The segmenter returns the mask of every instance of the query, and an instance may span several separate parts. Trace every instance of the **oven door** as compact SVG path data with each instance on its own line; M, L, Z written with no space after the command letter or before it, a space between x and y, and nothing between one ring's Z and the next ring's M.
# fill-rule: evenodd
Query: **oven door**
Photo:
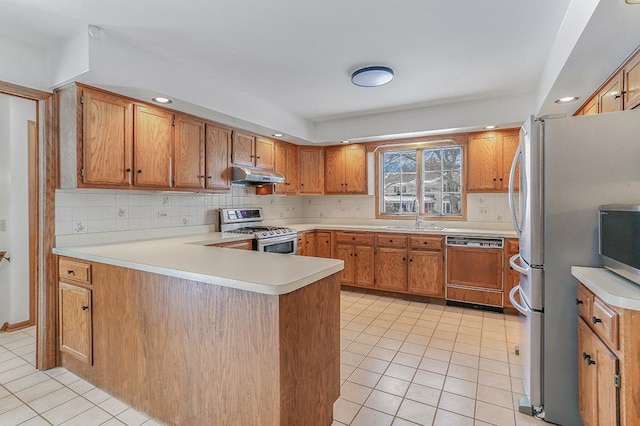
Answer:
M297 249L297 235L289 235L287 236L276 237L261 239L255 241L257 251L267 252L272 253L291 254L295 254Z

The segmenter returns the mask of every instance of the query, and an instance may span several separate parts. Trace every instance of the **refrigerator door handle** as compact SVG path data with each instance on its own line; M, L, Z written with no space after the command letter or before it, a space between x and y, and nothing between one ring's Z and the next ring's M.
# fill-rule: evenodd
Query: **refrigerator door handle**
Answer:
M519 312L523 315L525 316L529 316L529 310L521 304L515 299L515 293L520 291L520 286L518 285L514 287L513 287L509 293L509 299L511 303L515 308Z
M512 268L518 272L523 275L528 276L530 271L530 267L523 268L520 264L515 262L521 260L521 258L520 254L516 254L510 258L509 263Z
M519 146L512 162L509 178L508 193L508 198L511 216L517 236L520 239L524 225L524 215L522 218L522 223L519 222L516 214L515 203L515 173L518 163L522 157L522 148ZM524 192L527 188L520 188L523 203L526 203L526 195ZM521 173L524 173L524 169L521 165ZM522 214L527 210L524 206Z

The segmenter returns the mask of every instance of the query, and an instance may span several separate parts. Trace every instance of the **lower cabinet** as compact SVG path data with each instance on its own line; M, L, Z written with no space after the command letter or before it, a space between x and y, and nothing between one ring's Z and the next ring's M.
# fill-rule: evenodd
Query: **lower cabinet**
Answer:
M510 257L519 253L519 239L505 239L504 260L503 264L504 266L504 278L503 301L504 307L515 309L509 298L509 294L512 289L519 284L520 278L520 274L510 266Z
M59 327L60 351L67 353L81 361L88 364L92 364L92 291L87 288L72 284L61 282L59 284Z
M436 297L444 297L444 262L442 252L434 251L425 251L411 250L409 253L408 278L408 286L407 290L411 293Z
M332 252L332 245L331 243L332 239L331 232L319 231L298 232L297 249L296 254L299 255L319 257L327 258L331 258Z
M375 253L375 287L384 290L400 292L407 292L407 248L377 247Z
M234 249L247 250L252 250L253 248L252 240L245 240L241 241L237 241L222 243L214 244L211 246L215 247L218 247Z

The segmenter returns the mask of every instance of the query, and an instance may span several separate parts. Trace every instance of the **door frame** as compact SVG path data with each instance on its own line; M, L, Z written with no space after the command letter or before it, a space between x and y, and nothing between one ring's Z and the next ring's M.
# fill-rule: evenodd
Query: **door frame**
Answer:
M57 265L52 250L55 244L55 190L58 186L59 178L57 106L54 101L53 93L46 92L6 82L0 81L0 93L36 101L36 130L38 138L37 149L33 156L37 159L36 176L36 190L32 197L38 202L32 214L36 223L30 223L30 246L34 243L35 247L30 247L32 269L36 271L35 284L35 305L30 306L30 316L35 315L36 326L36 368L43 370L55 367L57 363L57 351L56 347L57 331Z

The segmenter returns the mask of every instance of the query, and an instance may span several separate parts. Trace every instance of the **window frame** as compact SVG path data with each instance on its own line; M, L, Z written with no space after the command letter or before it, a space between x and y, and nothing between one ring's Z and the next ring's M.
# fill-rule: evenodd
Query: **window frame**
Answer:
M415 212L401 213L382 213L382 207L384 203L382 163L383 153L397 151L410 151L414 150L416 153L416 173L418 185L417 184L416 197L422 200L424 188L423 179L424 175L423 164L423 150L428 149L454 147L461 147L461 177L462 181L461 190L461 214L457 216L446 215L444 216L430 215L425 213L424 208L424 203L419 203L419 214L421 218L431 221L445 220L448 221L466 221L467 215L467 140L445 139L431 141L419 141L410 143L392 144L377 147L374 152L375 174L375 218L382 219L415 220Z

